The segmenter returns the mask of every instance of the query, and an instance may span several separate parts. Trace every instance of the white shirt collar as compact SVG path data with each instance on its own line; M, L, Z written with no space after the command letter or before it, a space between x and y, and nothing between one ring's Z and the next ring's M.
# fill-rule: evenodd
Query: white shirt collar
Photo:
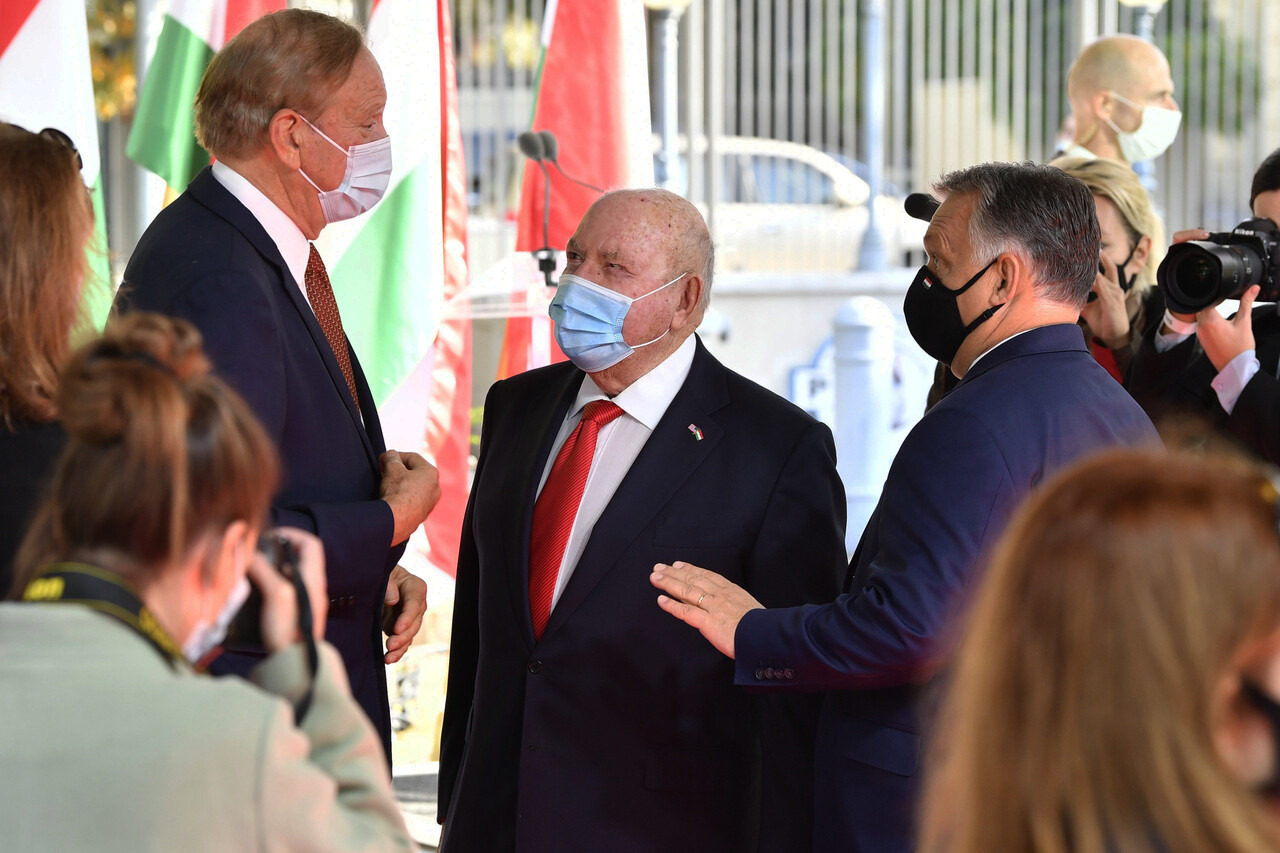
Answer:
M687 378L696 348L695 335L690 335L670 356L634 382L612 399L625 413L641 423L652 432ZM584 376L579 392L569 412L570 416L578 414L586 404L593 401L610 399L596 384L589 374Z
M310 243L294 221L247 179L221 161L216 161L212 168L212 173L222 186L244 205L264 229L275 244L305 299L306 295L304 277L310 253Z
M1021 335L1025 334L1034 329L1025 329L1010 336L1000 341L977 356L966 371L966 375L973 370L981 359L994 350L1005 343Z
M1081 158L1090 160L1094 159L1098 159L1097 155L1088 149L1076 143L1073 143L1061 152L1060 157Z

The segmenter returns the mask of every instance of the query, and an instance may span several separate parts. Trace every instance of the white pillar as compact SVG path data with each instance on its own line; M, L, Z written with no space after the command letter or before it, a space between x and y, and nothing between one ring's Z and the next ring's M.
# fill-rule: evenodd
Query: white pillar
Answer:
M858 541L879 497L892 457L890 437L893 406L893 317L889 308L877 298L861 296L849 300L839 310L835 318L835 371L836 441L839 472L845 487L848 512L846 547L850 554Z

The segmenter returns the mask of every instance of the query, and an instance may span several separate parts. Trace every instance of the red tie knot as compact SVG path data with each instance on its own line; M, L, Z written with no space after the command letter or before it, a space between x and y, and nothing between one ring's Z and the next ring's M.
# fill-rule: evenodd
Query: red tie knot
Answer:
M597 400L587 404L584 408L582 420L592 422L601 427L610 423L623 414L623 410L613 402L604 400Z

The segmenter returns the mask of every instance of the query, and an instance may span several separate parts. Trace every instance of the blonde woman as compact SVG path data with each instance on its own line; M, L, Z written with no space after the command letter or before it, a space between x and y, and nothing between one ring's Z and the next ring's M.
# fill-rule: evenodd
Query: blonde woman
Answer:
M1031 499L1010 526L979 591L936 730L920 849L929 853L1032 851L1039 853L1187 853L1276 850L1280 845L1274 813L1277 766L1276 698L1280 696L1280 535L1277 531L1277 491L1267 478L1240 463L1127 451L1102 454L1067 471Z
M1155 287L1157 269L1166 251L1163 225L1154 210L1147 192L1134 172L1125 165L1106 159L1067 158L1054 161L1054 165L1085 183L1094 197L1102 237L1100 267L1092 296L1081 312L1081 324L1094 356L1118 381L1122 381L1133 354L1150 325L1159 323L1163 315L1163 301Z

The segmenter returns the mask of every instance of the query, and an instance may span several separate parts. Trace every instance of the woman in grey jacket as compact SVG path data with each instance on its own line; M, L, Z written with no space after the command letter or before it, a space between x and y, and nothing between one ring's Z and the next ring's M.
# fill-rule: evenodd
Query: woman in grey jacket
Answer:
M277 476L275 450L243 402L211 372L195 329L185 322L142 313L123 319L73 357L62 377L57 403L69 439L47 501L38 513L15 563L25 601L0 605L0 817L6 850L211 850L414 850L390 790L384 755L369 723L351 698L340 659L322 640L326 609L322 548L314 537L294 531L282 532L297 549L312 616L312 643L299 627L303 607L293 583L255 551ZM268 653L249 681L207 678L191 664L209 656L248 592L250 580L262 595L260 631Z

